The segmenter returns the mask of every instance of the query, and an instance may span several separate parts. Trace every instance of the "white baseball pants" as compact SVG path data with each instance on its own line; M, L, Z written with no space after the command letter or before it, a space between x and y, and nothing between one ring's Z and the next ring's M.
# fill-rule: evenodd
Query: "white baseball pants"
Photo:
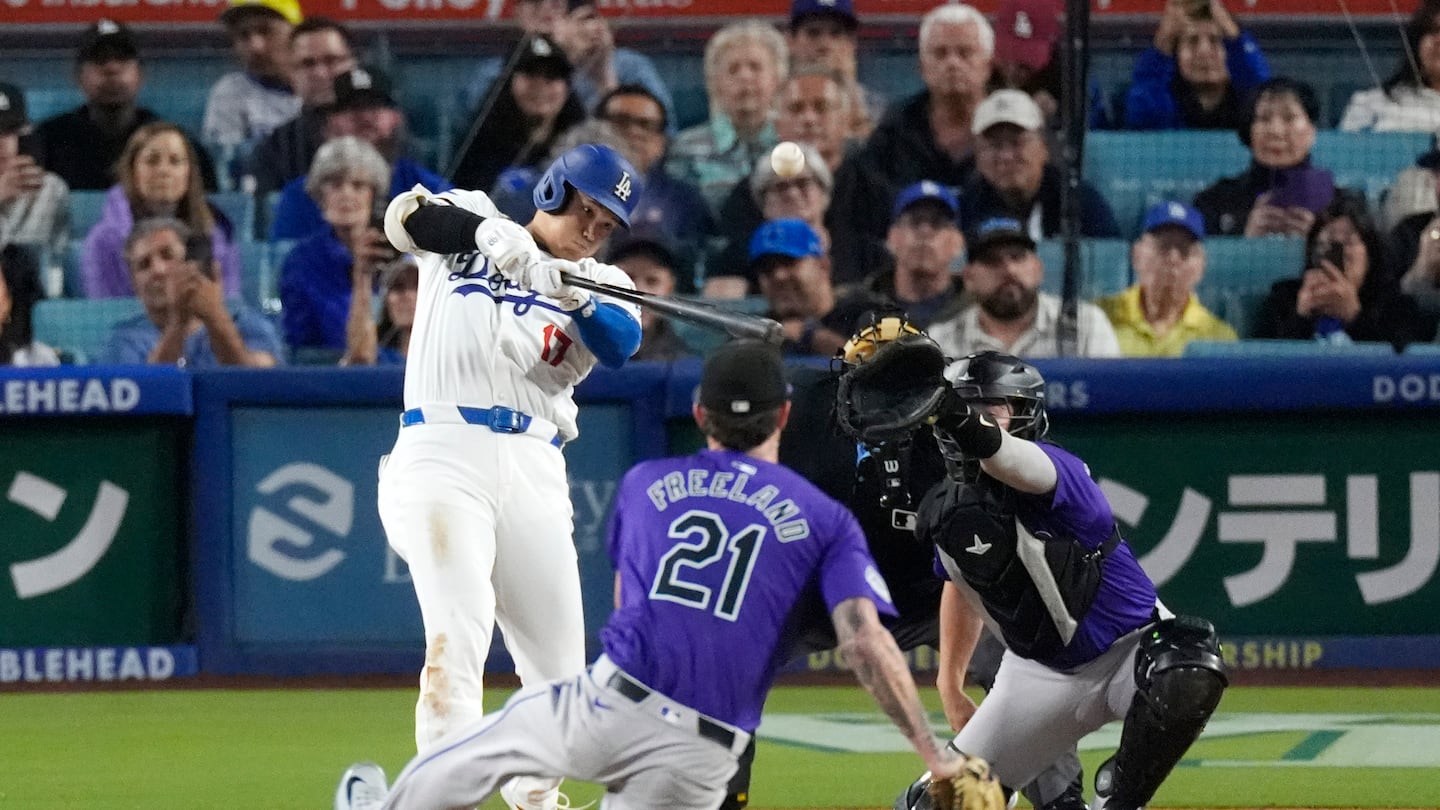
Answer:
M416 711L416 744L420 750L454 730L472 725L482 717L482 678L495 624L499 624L523 685L581 673L586 661L581 591L565 462L560 449L532 434L500 434L480 425L430 423L402 427L393 450L380 469L379 512L391 547L408 563L426 631L426 654Z
M442 739L412 760L397 778L383 808L422 810L473 807L491 795L508 779L523 774L573 778L609 786L600 810L712 810L724 800L728 785L751 735L726 726L733 736L728 747L697 733L698 714L656 693L638 702L607 685L616 668L603 655L591 670L569 678L531 686L516 693L501 710Z

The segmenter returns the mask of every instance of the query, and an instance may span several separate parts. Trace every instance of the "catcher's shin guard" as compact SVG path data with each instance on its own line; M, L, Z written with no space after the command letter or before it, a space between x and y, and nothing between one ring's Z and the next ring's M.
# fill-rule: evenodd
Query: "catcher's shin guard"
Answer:
M1205 619L1179 616L1156 623L1137 651L1135 679L1137 690L1123 724L1121 742L1114 756L1101 765L1095 777L1097 810L1137 810L1148 802L1191 744L1197 739L1220 700L1228 682L1213 626Z

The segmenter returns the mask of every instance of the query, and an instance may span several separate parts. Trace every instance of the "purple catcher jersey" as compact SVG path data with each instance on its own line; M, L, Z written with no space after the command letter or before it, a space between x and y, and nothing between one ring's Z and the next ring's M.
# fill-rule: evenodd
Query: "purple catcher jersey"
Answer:
M1089 550L1099 548L1115 529L1115 523L1111 507L1082 460L1060 447L1043 442L1038 445L1054 462L1058 475L1056 488L1052 496L1020 494L1017 500L1017 519L1030 533L1041 540L1057 537L1071 537ZM1093 603L1058 661L1045 663L1062 668L1069 668L1093 659L1107 650L1115 640L1150 622L1154 618L1157 596L1153 583L1140 567L1129 544L1122 542L1105 558L1102 578Z
M704 450L692 456L643 462L630 470L621 482L609 533L609 552L619 574L621 602L600 635L605 651L622 669L651 688L708 715L751 732L758 726L764 700L785 657L784 633L788 619L802 599L823 598L828 613L844 600L861 596L872 600L882 614L894 615L888 592L853 514L790 469L733 451Z

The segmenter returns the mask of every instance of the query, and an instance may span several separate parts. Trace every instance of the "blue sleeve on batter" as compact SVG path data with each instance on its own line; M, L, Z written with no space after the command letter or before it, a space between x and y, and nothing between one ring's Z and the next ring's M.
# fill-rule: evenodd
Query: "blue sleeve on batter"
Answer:
M582 341L603 365L610 368L620 368L638 349L642 338L640 322L627 310L615 303L598 303L593 312L587 316L578 312L572 313Z

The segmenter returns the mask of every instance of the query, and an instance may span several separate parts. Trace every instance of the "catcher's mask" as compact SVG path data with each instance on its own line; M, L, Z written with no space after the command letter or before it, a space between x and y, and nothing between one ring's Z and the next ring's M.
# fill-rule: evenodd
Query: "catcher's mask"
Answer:
M846 368L857 366L872 357L879 347L895 340L905 334L922 334L920 329L913 325L902 314L884 314L878 317L872 316L871 323L859 329L849 338L840 351L838 358Z
M1032 440L1041 440L1048 432L1048 417L1045 405L1045 379L1034 367L1015 356L992 351L986 351L970 355L954 362L946 370L945 375L960 398L968 403L1001 400L1009 402L1012 412L1008 432L1017 437Z

